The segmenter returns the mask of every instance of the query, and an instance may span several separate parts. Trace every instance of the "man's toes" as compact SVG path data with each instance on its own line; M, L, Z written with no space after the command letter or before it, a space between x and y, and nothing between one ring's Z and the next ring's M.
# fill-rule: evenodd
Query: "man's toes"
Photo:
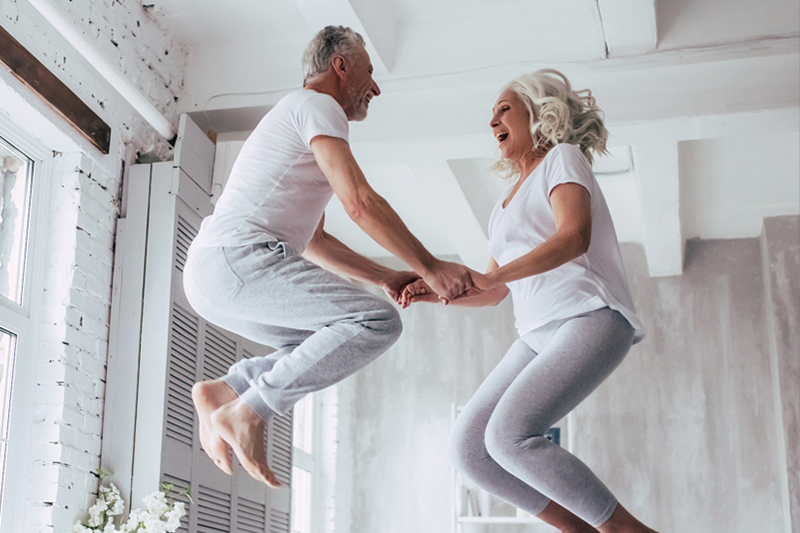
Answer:
M273 472L268 470L264 474L264 480L267 485L274 488L278 488L283 485L277 480L277 478Z

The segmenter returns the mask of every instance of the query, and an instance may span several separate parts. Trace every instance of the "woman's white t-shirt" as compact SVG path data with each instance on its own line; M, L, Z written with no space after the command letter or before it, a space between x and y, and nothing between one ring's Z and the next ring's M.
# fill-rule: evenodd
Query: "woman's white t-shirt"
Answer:
M286 96L268 112L245 142L212 214L203 221L199 234L193 242L192 247L237 246L274 241L286 242L298 253L302 253L313 236L326 206L333 194L332 188L316 162L310 143L315 136L324 135L348 140L349 126L344 110L331 96L310 90L301 90Z
M498 265L503 266L533 250L556 233L555 219L549 200L551 191L559 184L576 183L586 188L591 197L592 227L591 241L588 251L579 257L547 272L507 283L513 299L517 330L521 336L551 322L575 316L607 306L620 312L634 328L634 342L641 340L645 333L642 323L636 316L614 227L605 199L588 162L577 146L569 144L558 144L548 152L544 159L524 182L505 209L502 205L512 188L496 203L489 222L489 250Z

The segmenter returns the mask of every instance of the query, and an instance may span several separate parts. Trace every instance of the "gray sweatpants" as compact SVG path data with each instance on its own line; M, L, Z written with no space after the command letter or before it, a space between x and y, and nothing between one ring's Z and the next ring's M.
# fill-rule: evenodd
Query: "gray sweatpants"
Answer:
M191 248L184 270L184 289L189 302L198 314L210 322L258 343L274 347L277 351L267 356L241 360L233 365L223 380L266 421L275 413L283 414L305 395L338 382L369 363L389 348L403 331L399 314L392 304L361 289L299 256L287 244L274 242L236 247Z
M633 329L621 314L608 308L604 308L544 327L517 340L479 388L457 419L451 439L453 459L458 469L483 489L535 515L541 513L552 499L595 527L608 521L618 502L607 488L583 462L543 436L548 429L585 399L621 362L632 344Z

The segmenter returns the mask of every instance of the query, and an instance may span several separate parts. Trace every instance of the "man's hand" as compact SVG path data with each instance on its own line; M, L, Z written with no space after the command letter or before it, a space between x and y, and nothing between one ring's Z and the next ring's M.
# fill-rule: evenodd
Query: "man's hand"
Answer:
M456 263L443 261L437 261L430 274L423 277L433 291L437 293L445 304L474 286L471 276L471 270L465 266Z
M419 275L412 271L396 271L381 284L381 287L388 296L397 304L402 305L401 300L401 293L404 287L422 278Z

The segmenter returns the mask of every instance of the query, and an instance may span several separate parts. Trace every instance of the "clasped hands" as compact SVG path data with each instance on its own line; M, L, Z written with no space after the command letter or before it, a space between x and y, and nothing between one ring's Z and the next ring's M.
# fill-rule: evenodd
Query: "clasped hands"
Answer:
M403 308L407 308L412 303L423 302L436 303L441 302L447 305L452 301L477 295L492 288L494 284L485 275L461 265L454 263L444 263L445 268L441 270L435 275L429 275L427 279L412 271L397 271L381 286L390 298Z

